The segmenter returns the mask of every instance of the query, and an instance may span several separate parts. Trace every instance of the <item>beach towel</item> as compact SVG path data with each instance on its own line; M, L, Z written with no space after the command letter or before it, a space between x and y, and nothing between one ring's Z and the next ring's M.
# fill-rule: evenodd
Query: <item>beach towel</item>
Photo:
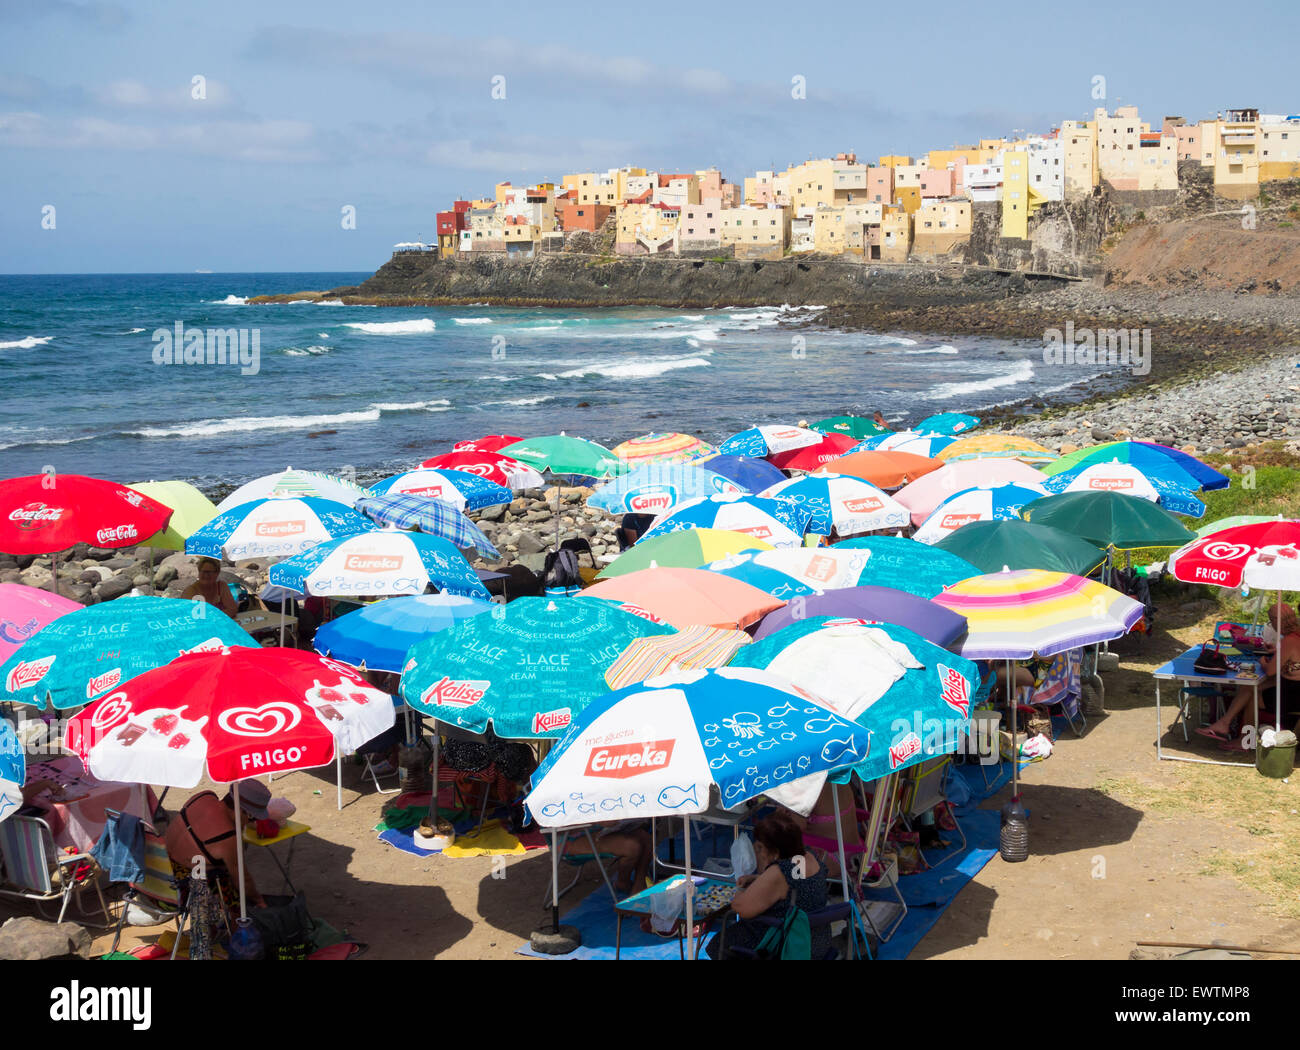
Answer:
M1030 701L1032 705L1051 705L1060 703L1068 718L1073 718L1077 714L1081 692L1081 655L1079 650L1071 650L1056 655L1048 665Z
M139 883L144 876L145 840L143 824L139 818L129 813L122 813L116 821L108 821L102 834L89 853L107 874L110 882Z
M517 837L511 833L497 821L493 820L484 823L480 828L465 835L457 837L454 844L442 852L445 856L458 858L494 855L512 855L525 853L526 849Z

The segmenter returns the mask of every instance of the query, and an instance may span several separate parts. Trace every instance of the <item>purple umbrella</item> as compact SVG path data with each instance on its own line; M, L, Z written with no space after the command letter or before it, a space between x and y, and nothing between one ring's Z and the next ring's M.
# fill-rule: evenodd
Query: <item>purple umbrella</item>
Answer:
M801 619L824 616L882 621L908 628L935 644L946 648L951 646L967 633L967 622L965 618L931 601L896 589L867 585L830 591L824 594L791 599L785 606L767 615L760 623L754 636L757 641Z

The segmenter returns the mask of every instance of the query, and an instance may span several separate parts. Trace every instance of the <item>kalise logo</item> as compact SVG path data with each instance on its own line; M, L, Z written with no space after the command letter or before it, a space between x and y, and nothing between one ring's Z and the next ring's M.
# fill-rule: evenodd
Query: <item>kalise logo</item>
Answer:
M86 689L86 696L88 700L100 694L116 687L122 680L121 668L115 668L99 675L91 677L87 682Z
M535 713L532 729L534 735L569 726L571 722L571 712L569 708L565 708L547 712Z
M967 524L979 520L979 515L976 513L970 513L960 514L955 513L951 514L945 514L940 523L940 528L950 530L956 530Z
M179 655L215 653L221 651L224 647L223 643L219 637L214 636L190 648L180 650Z
M909 759L920 753L922 746L921 737L913 731L900 741L889 748L889 753L891 769L896 769Z
M138 538L138 533L135 524L125 524L97 530L96 535L97 542L102 546L126 540L133 540Z
M301 534L306 531L306 522L301 520L292 521L277 521L256 523L255 535L259 537L280 537Z
M401 555L376 555L352 554L345 558L344 569L351 571L366 572L371 573L388 572L400 570L405 561Z
M1134 479L1130 478L1100 477L1094 477L1089 480L1089 488L1095 490L1117 491L1122 490L1132 490L1134 486Z
M675 743L673 739L613 745L595 748L590 752L585 772L587 776L621 779L631 778L649 772L667 768L670 762Z
M874 512L883 508L883 502L878 497L859 497L861 498L846 499L843 504L849 512L861 514Z
M489 680L452 680L445 676L441 680L428 688L421 696L421 703L461 707L468 707L480 701L490 685Z
M32 502L23 507L14 509L9 516L9 520L18 523L20 528L26 530L42 529L47 523L60 520L65 509L61 507L51 507L42 502Z
M21 661L9 671L6 681L6 690L12 693L33 686L45 677L58 654L32 661Z
M940 663L937 668L941 684L941 695L944 701L964 717L969 715L970 696L969 683L958 671Z

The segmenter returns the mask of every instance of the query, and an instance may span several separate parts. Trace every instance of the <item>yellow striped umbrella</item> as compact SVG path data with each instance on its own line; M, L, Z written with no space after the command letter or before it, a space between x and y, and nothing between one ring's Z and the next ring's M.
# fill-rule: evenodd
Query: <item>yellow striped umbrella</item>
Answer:
M959 439L936 453L935 458L948 462L982 458L1014 458L1029 464L1049 462L1057 458L1056 454L1030 439L1015 435L983 434Z
M614 454L634 467L654 463L666 464L688 462L703 456L715 454L716 448L690 435L674 432L670 433L652 433L623 442L612 450Z
M685 670L726 666L740 648L752 642L752 638L744 631L694 625L672 634L634 640L605 672L605 679L611 689L617 690L673 670Z

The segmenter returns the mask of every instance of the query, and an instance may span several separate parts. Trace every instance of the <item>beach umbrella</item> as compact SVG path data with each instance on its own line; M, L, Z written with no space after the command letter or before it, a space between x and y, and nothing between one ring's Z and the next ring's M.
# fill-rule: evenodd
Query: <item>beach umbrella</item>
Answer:
M244 629L219 609L204 602L161 597L127 596L68 612L34 634L0 665L0 678L5 690L0 699L43 708L48 700L56 710L81 706L140 674L169 663L185 653L234 646L257 646Z
M837 543L833 550L860 550L868 555L866 566L859 576L861 583L901 590L928 599L954 583L979 574L981 570L964 559L939 548L918 543L913 539L890 536L853 537Z
M623 442L612 449L613 454L628 464L630 469L652 464L684 463L716 453L717 449L696 437L681 433L652 433Z
M14 583L0 583L0 661L5 661L23 644L43 628L61 616L82 608L82 603L36 588Z
M760 496L789 500L811 511L806 531L828 536L833 531L843 536L889 528L905 528L909 523L909 512L878 487L853 476L821 472L783 481L764 490Z
M1045 497L1023 506L1021 513L1026 522L1055 527L1081 537L1096 545L1120 550L1181 545L1195 538L1194 534L1169 512L1146 500L1116 492L1101 491L1069 493Z
M784 452L820 444L824 439L825 435L817 431L795 426L771 425L754 427L733 435L718 445L717 450L721 455L763 458L771 454Z
M800 548L783 548L778 550L754 552L739 552L706 566L711 571L739 570L744 563L780 572L818 593L833 589L857 586L867 566L869 555L864 552L836 547ZM742 579L747 575L742 570L728 573Z
M166 527L141 541L140 546L183 551L185 540L195 531L217 515L218 509L206 496L193 486L183 481L172 481L132 483L129 487L145 495L159 504L172 509L173 513Z
M365 488L343 478L322 472L288 468L284 471L259 477L238 487L217 505L217 513L223 513L253 501L286 496L298 498L308 497L335 502L350 507L358 497L365 495Z
M270 567L269 582L301 594L331 597L421 595L431 583L441 592L489 601L491 596L465 557L449 540L433 535L385 529L328 541Z
M579 593L579 600L598 598L636 605L679 629L698 624L723 628L744 629L785 604L782 600L738 580L704 570L662 567L639 570L597 583Z
M672 634L639 638L631 642L605 672L605 680L610 689L617 690L672 671L726 666L741 648L751 643L752 639L746 632L699 625L694 625Z
M819 593L817 589L786 573L757 563L747 554L737 554L700 566L707 571L718 573L748 584L782 600L788 600L797 596Z
M813 471L842 456L855 447L856 443L850 437L834 434L829 434L822 437L819 443L769 455L769 462L781 470L796 470Z
M1292 521L1290 531L1292 539L1285 543L1274 543L1263 545L1247 559L1242 576L1245 586L1276 591L1276 603L1277 619L1280 630L1282 607L1282 591L1300 591L1300 549L1296 546L1300 538L1300 522ZM1275 661L1275 729L1283 730L1283 660L1279 641ZM1271 531L1276 538L1283 530L1274 527Z
M366 605L322 625L313 636L313 647L317 652L351 666L400 674L412 645L461 621L499 608L491 602L444 592L392 598Z
M490 614L465 619L412 645L402 674L400 695L410 706L436 719L480 734L490 727L500 738L556 738L562 735L572 719L597 697L609 691L603 674L635 638L670 633L672 629L604 603L564 597L544 598L524 597L495 608Z
M681 817L685 818L687 957L694 957L690 816L708 810L715 793L723 807L733 807L787 781L852 765L868 752L869 733L774 676L749 667L676 672L602 696L573 720L566 735L539 766L524 804L542 828L558 829L598 819ZM552 900L558 928L558 893ZM553 868L558 865L557 851L553 850Z
M1003 486L973 488L953 495L940 504L922 524L913 537L916 541L927 545L935 543L968 524L979 521L1018 520L1020 508L1027 503L1045 496L1048 492L1040 485L1001 485Z
M853 475L887 490L897 489L937 469L942 465L939 460L893 451L885 452L861 451L829 461L827 472Z
M475 439L457 442L453 447L453 452L497 452L506 446L523 440L522 436L499 434L495 435L488 435Z
M1263 515L1236 515L1218 519L1202 526L1195 531L1198 538L1203 538L1230 528L1267 522L1283 520L1280 515L1269 516Z
M1054 494L1081 492L1119 492L1160 504L1170 512L1199 517L1204 514L1205 504L1192 494L1197 484L1196 480L1167 460L1163 473L1148 473L1129 463L1093 461L1046 477L1042 485L1048 492Z
M472 474L516 491L544 486L544 479L536 469L519 461L492 451L473 450L469 451L457 451L432 457L422 462L420 467L444 470L452 469Z
M1056 459L1056 454L1042 445L1029 439L1015 435L985 434L961 438L949 445L938 453L938 458L949 463L973 459L1015 459L1028 464L1048 463Z
M844 415L823 419L810 424L810 428L824 433L844 435L859 441L873 435L889 433L889 429L868 418Z
M955 555L974 565L983 573L996 572L1005 566L1014 569L1039 569L1087 575L1106 560L1106 553L1094 543L1061 529L1015 519L973 522L937 541L932 548Z
M457 510L454 505L437 498L412 495L389 495L360 498L356 505L357 511L376 522L399 529L414 530L447 540L460 550L475 550L487 557L497 559L500 555L480 527Z
M786 475L765 459L746 456L728 455L720 454L703 458L694 462L694 466L702 468L724 477L746 491L756 493L776 483L786 479Z
M587 504L614 514L630 513L645 514L660 514L688 500L716 495L742 495L747 491L720 474L693 464L677 463L654 463L637 467L627 474L603 484L588 497Z
M1195 479L1199 483L1189 487L1193 492L1197 489L1214 490L1229 487L1230 481L1228 477L1188 453L1157 443L1138 441L1115 441L1082 448L1063 455L1043 468L1044 473L1050 475L1089 463L1116 461L1130 463L1144 470L1149 466L1158 469L1163 464L1171 463Z
M803 535L807 530L810 513L808 509L790 501L745 495L729 495L698 498L680 503L656 518L641 540L646 541L672 533L695 529L713 529L743 533L776 547L801 545Z
M393 726L394 708L390 698L344 664L294 649L253 647L192 653L131 679L69 721L64 744L81 758L87 770L101 780L192 788L203 778L234 785L235 811L239 809L239 782L248 778L322 766L340 759L343 751L354 751ZM242 834L236 836L241 918L246 917Z
M509 488L465 471L421 468L394 475L378 482L365 492L364 496L391 495L411 495L439 499L450 504L458 511L475 510L511 502L514 497Z
M771 545L745 533L716 529L692 529L669 533L647 540L644 536L637 544L620 554L597 575L597 579L608 579L651 567L695 568L707 562L745 551L765 551L773 549Z
M616 476L626 472L628 466L610 450L594 442L562 434L531 438L503 447L501 454L515 459L542 472L549 471L555 475L578 475L596 478Z
M906 592L878 586L863 585L833 591L820 595L793 599L781 608L767 615L754 633L755 640L761 640L789 625L810 617L823 616L846 620L880 621L904 626L939 646L946 648L958 641L967 629L964 619L931 600L924 599Z
M166 527L173 510L129 487L96 478L73 474L57 474L53 472L0 480L0 551L14 555L50 554L55 593L58 587L57 553L82 542L109 549L135 546Z
M334 501L316 497L275 497L255 500L231 508L221 513L191 535L185 542L185 553L219 559L225 557L232 561L256 558L284 557L299 553L329 539L345 537L374 530L375 526L359 513Z
M929 458L935 457L939 451L953 443L953 438L938 434L926 434L916 431L903 431L866 438L847 452L868 451L898 451Z
M12 725L6 719L0 719L0 822L14 814L22 805L22 788L26 778L25 754Z
M974 487L993 486L1008 484L1027 485L1042 484L1044 477L1042 473L1015 459L973 459L946 463L938 469L911 483L894 494L894 498L912 512L912 524L919 525L946 499L958 493Z
M938 434L955 437L959 434L965 434L977 427L981 421L979 417L958 413L945 412L932 415L922 420L912 428L916 431L923 434Z

